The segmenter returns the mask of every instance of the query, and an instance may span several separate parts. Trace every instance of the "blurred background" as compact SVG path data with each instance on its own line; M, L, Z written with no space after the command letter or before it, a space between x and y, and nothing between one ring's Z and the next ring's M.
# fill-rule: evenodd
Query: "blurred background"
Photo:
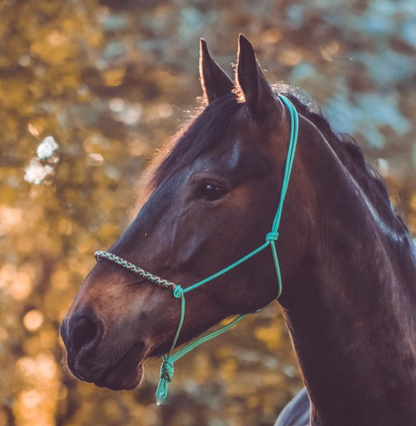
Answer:
M284 404L301 388L301 380L277 303L242 323L232 331L191 353L186 360L178 363L166 406L157 407L153 401L160 362L149 363L144 384L133 392L111 392L74 380L66 370L63 349L57 329L80 284L94 263L94 250L107 248L121 233L135 214L139 178L152 156L189 117L201 92L198 79L198 37L206 38L216 59L231 74L236 55L237 35L241 32L250 38L271 82L284 81L301 88L319 102L336 129L355 135L369 160L386 178L394 203L416 236L416 2L412 0L211 0L61 0L4 0L0 1L0 245L0 426L85 426L89 425L138 426L215 426L272 425Z

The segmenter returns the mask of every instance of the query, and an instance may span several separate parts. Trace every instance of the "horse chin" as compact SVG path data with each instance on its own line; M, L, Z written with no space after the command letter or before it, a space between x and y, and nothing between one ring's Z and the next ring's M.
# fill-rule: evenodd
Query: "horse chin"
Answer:
M106 371L98 378L94 380L94 384L100 387L105 387L112 390L131 390L139 386L143 378L144 369L143 366L143 348L141 343L133 345L115 365Z
M144 373L144 369L142 364L137 365L134 370L135 371L131 371L127 374L123 375L124 372L119 371L120 367L116 366L115 368L105 375L98 380L93 383L99 387L104 387L114 391L125 390L131 390L139 386L142 381Z

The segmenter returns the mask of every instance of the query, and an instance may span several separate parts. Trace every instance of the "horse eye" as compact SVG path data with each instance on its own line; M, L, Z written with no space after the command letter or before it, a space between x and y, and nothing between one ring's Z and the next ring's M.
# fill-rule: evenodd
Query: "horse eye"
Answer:
M209 200L216 200L220 198L226 193L225 189L218 185L218 184L211 182L204 182L199 189L199 195Z

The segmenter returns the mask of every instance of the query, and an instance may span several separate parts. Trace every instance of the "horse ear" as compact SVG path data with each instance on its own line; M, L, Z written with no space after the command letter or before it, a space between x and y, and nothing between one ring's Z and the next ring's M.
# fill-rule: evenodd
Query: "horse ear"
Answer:
M199 67L201 84L204 98L207 104L222 96L232 92L234 88L234 84L232 81L215 61L211 57L205 39L200 39L200 58Z
M253 115L260 118L266 115L267 112L273 111L278 103L271 87L263 73L256 59L254 50L250 42L244 35L240 34L238 46L238 54L236 78L240 96L244 99Z

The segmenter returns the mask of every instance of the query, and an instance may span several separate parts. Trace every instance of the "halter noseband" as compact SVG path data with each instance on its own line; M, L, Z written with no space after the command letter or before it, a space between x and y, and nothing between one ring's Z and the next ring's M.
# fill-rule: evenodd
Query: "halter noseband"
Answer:
M266 235L264 244L229 266L214 274L184 289L178 284L168 281L148 272L137 266L107 251L96 251L95 256L96 260L105 259L109 260L154 283L162 287L167 288L173 291L173 296L181 301L181 310L179 323L169 352L163 355L163 361L161 367L159 384L156 393L157 404L160 404L164 402L167 396L168 390L168 383L172 381L174 370L174 363L188 353L201 344L214 338L225 332L238 322L242 320L246 315L240 315L230 323L200 338L184 347L175 353L173 353L183 325L185 314L185 294L209 282L233 269L246 261L269 246L271 247L273 259L277 277L278 287L278 291L277 300L282 292L282 281L278 257L276 247L276 242L279 235L278 231L281 219L282 210L288 187L296 150L299 126L299 118L296 109L287 97L282 95L278 95L290 113L291 131L279 203L275 217L272 226L271 231Z

